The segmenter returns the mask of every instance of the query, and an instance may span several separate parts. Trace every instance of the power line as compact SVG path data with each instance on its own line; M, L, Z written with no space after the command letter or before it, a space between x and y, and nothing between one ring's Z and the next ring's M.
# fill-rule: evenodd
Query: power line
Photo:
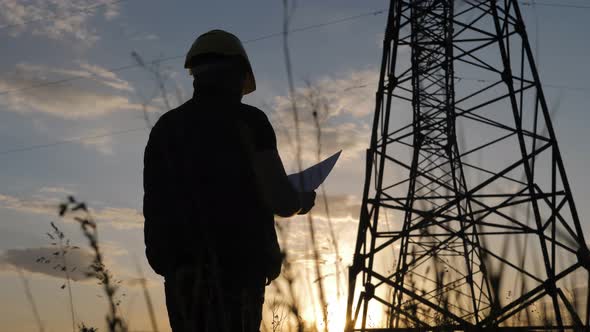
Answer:
M386 9L379 10L347 17L321 23L306 26L290 30L289 33L296 33L345 22L355 20L369 16L375 16L385 13ZM73 76L71 77L53 81L45 82L24 87L8 90L0 91L0 96L8 94L60 84L85 79L99 77L95 74L89 74L91 75L79 76ZM270 34L243 41L244 44L269 39L283 35L283 31ZM185 57L185 55L177 55L156 59L145 62L149 64L154 64L179 59ZM109 69L106 70L112 73L116 73L133 68L139 67L139 64L132 64Z
M13 27L26 25L51 19L65 18L71 16L72 12L67 15L61 15L55 14L50 17L42 17L27 21L10 24L0 26L0 29L10 28ZM98 4L78 9L73 11L73 13L84 13L88 14L88 12L103 7L107 7L107 6L127 1L129 0L115 0L115 1Z
M27 86L20 88L13 89L9 90L0 91L0 96L18 92L30 90L49 86L56 85L78 80L94 78L100 78L97 74L89 73L91 75L79 76L74 76L58 80L40 83ZM105 70L112 73L118 72L133 68L138 67L137 63L132 65L128 65ZM159 61L154 60L147 63L153 64ZM172 58L162 59L164 61L171 60ZM173 58L178 58L177 56Z
M68 139L44 144L34 145L0 151L0 156L20 152L35 150L55 146L73 143L80 141L95 139L114 136L137 131L146 130L146 127L140 127L138 128L132 128L91 136L85 136ZM543 86L561 89L577 90L582 91L590 91L590 89L558 85L547 84L543 84ZM464 77L455 77L459 81L463 80L474 81L485 83L494 82L493 80ZM359 85L352 86L343 90L346 91L367 87L367 83L362 83Z
M382 14L387 11L385 8L380 10L374 11L367 13L360 14L343 18L307 26L293 29L288 31L288 33L293 33L305 31L323 27L335 24L353 20L361 18L368 16L374 16ZM285 33L281 32L278 32L261 37L245 41L244 43L253 42L274 37L282 36Z
M527 6L534 6L555 7L570 8L579 9L590 9L590 6L584 5L563 4L552 3L540 2L536 1L532 2L530 0L525 2L521 2L522 5Z
M580 91L590 91L590 88L581 87L564 85L554 84L542 84L542 88L547 87L557 89L573 90ZM496 80L490 79L479 78L467 77L459 76L455 76L455 78L459 81L464 80L469 81L473 81L481 83L495 83L501 80L501 79Z
M77 137L59 141L43 144L33 145L16 148L0 151L0 156L18 152L30 151L55 146L73 143L75 142L100 138L109 137L142 130L146 130L146 126L138 128L132 128L91 136Z

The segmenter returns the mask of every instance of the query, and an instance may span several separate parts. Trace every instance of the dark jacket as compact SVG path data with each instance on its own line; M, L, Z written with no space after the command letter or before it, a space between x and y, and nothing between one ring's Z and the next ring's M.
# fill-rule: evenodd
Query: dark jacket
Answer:
M151 131L144 157L144 232L147 258L155 272L164 276L180 265L213 260L223 276L241 276L243 280L265 277L270 269L280 268L280 251L274 227L274 217L272 211L264 202L257 186L254 172L250 162L250 150L276 149L276 136L265 114L257 108L237 102L226 101L222 98L203 98L195 97L179 107L168 112L161 117Z

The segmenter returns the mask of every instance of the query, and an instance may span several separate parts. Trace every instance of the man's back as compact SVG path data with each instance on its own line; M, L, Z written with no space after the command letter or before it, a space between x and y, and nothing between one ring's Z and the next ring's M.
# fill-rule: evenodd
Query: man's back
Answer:
M151 264L158 273L164 274L170 266L193 262L199 255L214 256L223 276L238 273L247 278L264 278L265 266L268 262L271 248L278 251L272 211L265 204L257 188L255 177L250 161L252 150L276 149L276 139L271 126L263 112L253 107L239 103L227 103L221 98L196 98L163 115L152 131L145 155L144 184L146 194L144 200L146 251Z

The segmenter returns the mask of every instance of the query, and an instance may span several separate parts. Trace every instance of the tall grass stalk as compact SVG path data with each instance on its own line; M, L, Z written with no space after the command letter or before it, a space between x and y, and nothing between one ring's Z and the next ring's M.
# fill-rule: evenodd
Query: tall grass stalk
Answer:
M316 156L318 164L321 160L322 148L322 130L319 118L319 113L323 108L324 113L329 113L329 106L321 99L322 91L314 89L312 85L308 81L307 85L309 93L307 97L308 102L311 107L311 110L314 124L316 131L316 138L317 152ZM324 183L322 183L320 187L322 199L328 225L331 244L333 246L335 255L335 273L337 296L339 298L341 293L340 278L341 274L340 263L341 263L340 252L330 213L328 198Z
M127 332L128 330L122 317L120 316L118 308L120 302L116 297L119 286L116 285L120 282L115 280L110 272L105 266L102 252L99 245L97 225L85 203L77 201L74 197L70 196L67 202L60 204L59 216L63 217L69 214L73 214L75 219L80 225L83 235L85 236L94 255L93 262L90 267L91 272L87 274L99 280L99 285L101 285L107 299L109 307L109 311L106 317L108 332ZM82 212L82 216L77 216L78 212Z
M39 332L44 332L45 328L40 316L33 294L31 290L29 282L21 268L17 268L17 272L22 282L26 297L28 301L39 330Z
M139 276L139 283L142 289L147 308L148 313L152 327L153 332L159 332L154 309L153 304L151 297L147 288L147 281L139 264L136 259L135 261L136 265L136 269Z
M295 132L296 160L298 171L302 171L301 140L301 136L299 124L299 113L296 100L289 45L289 27L295 7L295 2L291 1L291 7L288 0L283 0L283 49L291 104L291 108L293 116ZM320 255L317 246L316 234L311 211L307 215L307 222L310 235L314 260L315 273L320 279L318 283L318 289L324 325L324 331L327 331L328 314L327 313L327 302L325 297L323 281L321 278Z
M60 258L62 262L60 267L59 264L54 267L64 272L65 280L65 284L60 288L67 288L68 294L69 307L70 311L71 319L72 331L76 332L75 315L75 308L73 299L73 295L71 287L71 278L67 260L66 255L71 247L69 239L65 239L64 233L56 226L54 222L51 222L52 231L53 235L48 233L48 236L53 240L55 240L58 247L58 251L54 255ZM64 239L66 241L64 244Z

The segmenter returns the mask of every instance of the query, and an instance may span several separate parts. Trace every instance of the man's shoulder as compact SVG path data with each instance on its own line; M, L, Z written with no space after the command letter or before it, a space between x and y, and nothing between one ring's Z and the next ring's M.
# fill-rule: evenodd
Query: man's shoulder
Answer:
M258 150L276 149L276 136L273 128L266 114L261 110L253 106L245 104L241 104L243 108L241 113L245 122L252 132L255 144Z
M181 121L182 115L185 112L189 109L192 101L192 99L187 101L183 104L162 114L156 122L153 129L157 129L166 128L172 126L180 121Z
M258 108L254 106L242 103L240 106L242 110L242 114L247 118L252 119L259 121L268 121L268 117L267 116L263 111Z

